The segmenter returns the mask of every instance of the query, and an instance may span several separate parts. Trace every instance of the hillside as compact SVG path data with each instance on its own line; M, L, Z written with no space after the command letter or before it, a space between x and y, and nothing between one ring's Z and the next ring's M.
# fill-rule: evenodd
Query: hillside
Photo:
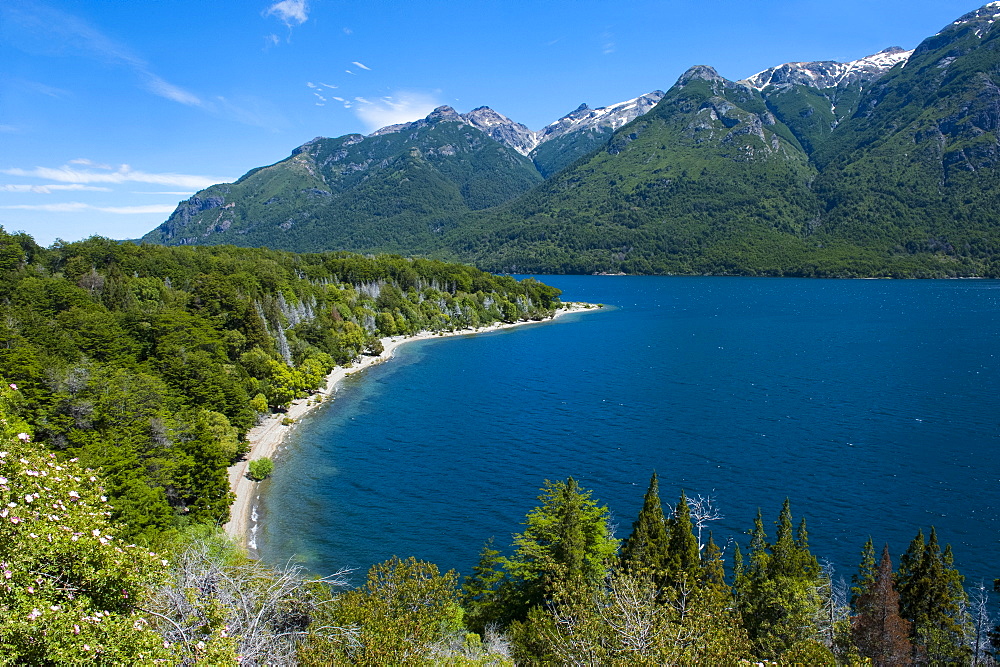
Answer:
M484 106L462 115L444 106L420 121L385 128L372 135L313 140L276 165L252 171L234 184L216 185L181 203L172 217L142 240L156 243L266 245L297 250L387 251L462 260L492 271L658 273L826 276L993 276L999 273L1000 222L992 206L998 194L996 126L1000 111L997 5L991 3L958 19L910 52L896 46L851 62L794 62L773 67L740 81L728 81L709 66L693 66L664 94L659 91L606 108L580 107L537 133Z

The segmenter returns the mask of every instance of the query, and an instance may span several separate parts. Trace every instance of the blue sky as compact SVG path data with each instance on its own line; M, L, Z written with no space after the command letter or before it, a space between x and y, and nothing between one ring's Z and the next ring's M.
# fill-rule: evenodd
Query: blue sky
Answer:
M980 3L950 0L731 1L679 0L489 2L285 0L146 0L3 0L0 4L0 224L9 231L25 230L43 245L97 234L114 238L136 238L165 220L178 202L209 184L233 180L254 167L276 162L313 137L369 132L387 124L423 117L438 104L449 104L461 112L486 105L537 130L585 102L594 107L620 102L657 89L667 90L684 70L695 64L713 65L726 78L738 79L786 61L852 60L894 45L910 48Z

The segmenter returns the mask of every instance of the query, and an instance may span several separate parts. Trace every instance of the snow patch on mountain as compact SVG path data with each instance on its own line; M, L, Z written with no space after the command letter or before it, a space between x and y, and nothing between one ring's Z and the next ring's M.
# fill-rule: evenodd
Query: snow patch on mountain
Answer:
M779 86L805 85L816 88L826 88L859 81L865 82L879 77L900 62L905 62L913 52L897 47L890 47L878 53L845 63L830 61L798 62L788 63L767 69L738 82L760 91L768 86Z
M542 143L569 133L591 129L605 129L615 130L649 111L665 94L658 90L643 96L608 106L591 109L585 104L539 131L533 131L484 105L464 114L459 114L450 106L437 107L428 117L413 122L392 125L380 128L368 136L375 136L403 132L438 122L459 122L479 129L495 140L508 146L525 156Z

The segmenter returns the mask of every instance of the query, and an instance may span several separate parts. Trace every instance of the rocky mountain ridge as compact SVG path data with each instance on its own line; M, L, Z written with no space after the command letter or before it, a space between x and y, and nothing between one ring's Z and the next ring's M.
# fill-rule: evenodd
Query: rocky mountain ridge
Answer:
M251 171L236 183L213 186L182 203L171 218L144 238L148 242L266 245L296 250L385 251L463 260L496 272L690 273L827 276L923 276L1000 275L1000 139L1000 2L992 2L953 21L909 52L896 46L848 63L788 62L740 81L730 81L705 64L689 68L665 94L659 91L598 110L583 105L537 132L485 106L464 114L441 106L425 118L362 135L313 140L276 165Z

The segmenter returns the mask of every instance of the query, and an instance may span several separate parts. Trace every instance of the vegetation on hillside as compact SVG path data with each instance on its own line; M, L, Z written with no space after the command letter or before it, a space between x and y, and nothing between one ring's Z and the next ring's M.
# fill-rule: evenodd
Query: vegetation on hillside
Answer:
M501 320L541 319L557 308L559 291L535 281L493 276L465 266L387 256L368 258L342 253L295 255L286 252L228 247L173 248L122 244L99 238L42 249L26 236L0 233L0 377L18 386L17 415L29 423L36 437L64 459L77 458L83 466L102 470L115 521L123 524L128 537L147 539L194 523L225 524L231 501L226 468L245 453L245 434L261 417L316 389L333 367L381 350L380 337L483 326Z

